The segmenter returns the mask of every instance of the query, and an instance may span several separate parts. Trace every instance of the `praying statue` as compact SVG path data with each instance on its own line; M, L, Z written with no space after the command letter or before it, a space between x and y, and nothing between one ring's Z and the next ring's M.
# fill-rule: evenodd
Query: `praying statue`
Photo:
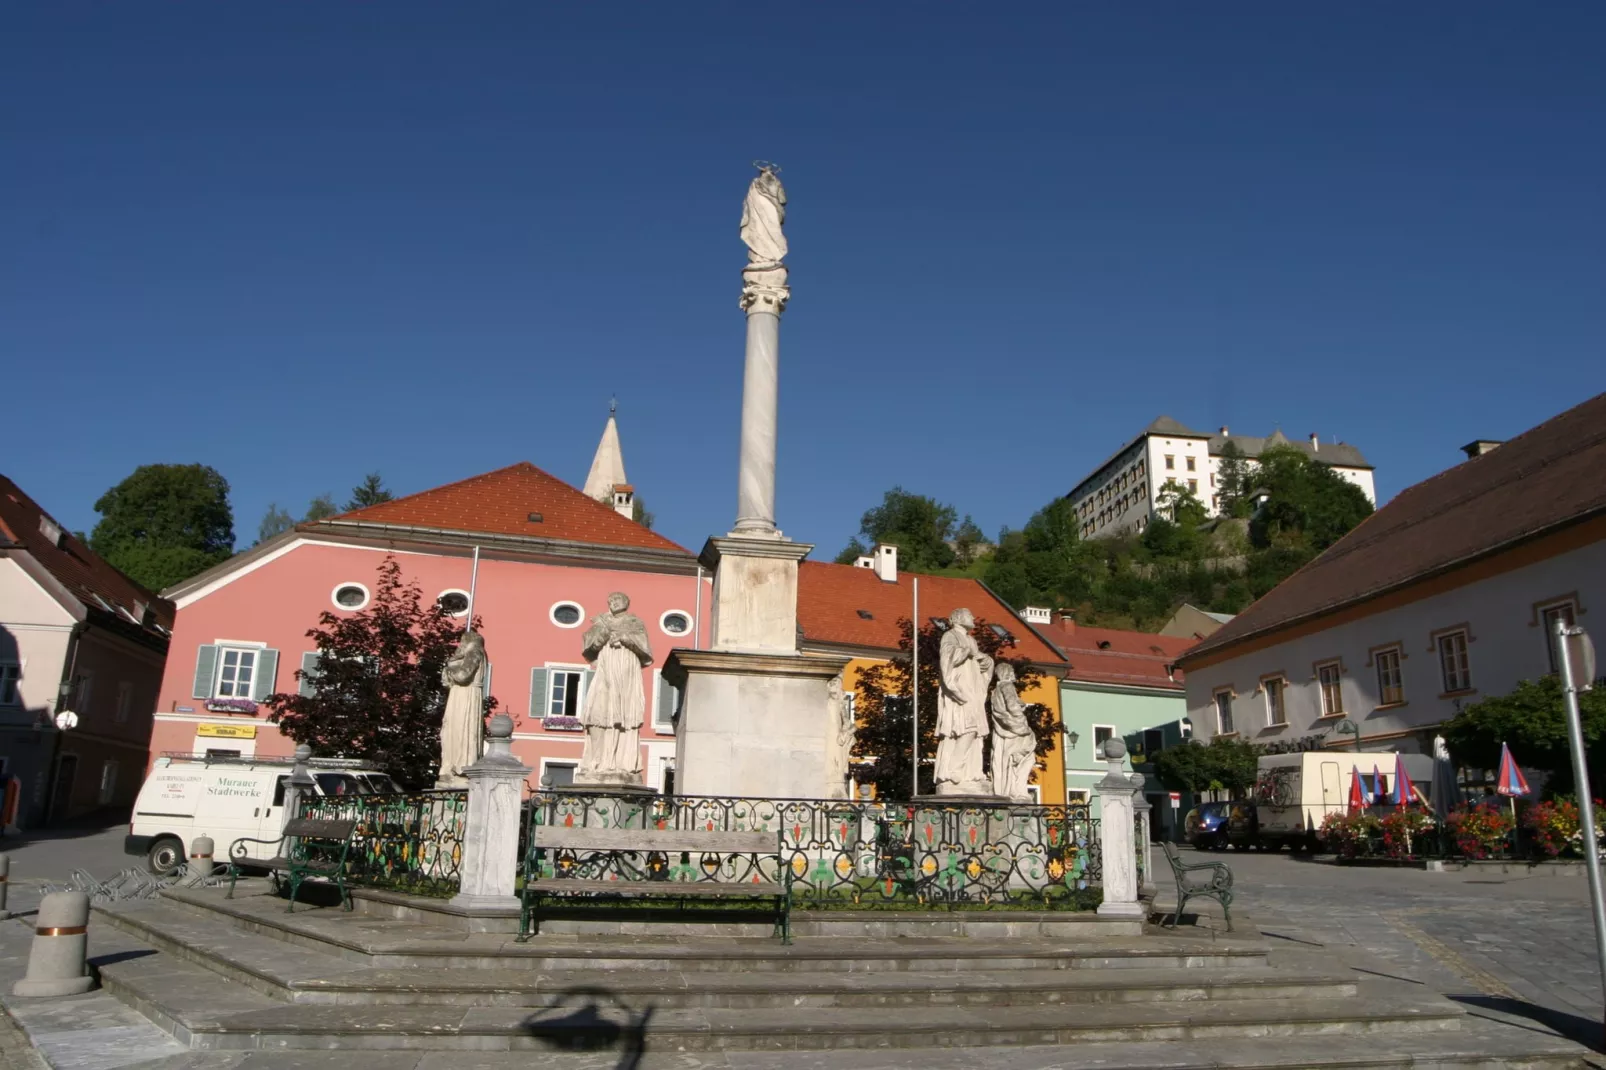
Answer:
M760 174L752 180L744 203L740 229L741 237L748 248L750 264L776 267L787 254L788 246L783 231L785 215L786 195L773 164L759 163Z
M584 634L582 643L583 655L594 667L594 676L586 693L579 720L587 735L576 781L582 784L640 784L641 774L639 730L644 722L645 695L641 669L653 661L646 628L641 618L629 613L629 597L618 591L608 596L608 612L597 616Z
M993 794L1017 801L1030 801L1028 783L1036 762L1035 750L1036 737L1029 723L1017 688L1014 667L1007 663L1000 663L996 666L990 706L992 728L991 741L991 781Z
M951 614L939 648L940 687L938 696L937 747L935 777L937 795L983 795L991 793L992 787L982 774L982 742L989 729L986 707L988 681L993 674L994 660L981 651L970 631L974 626L974 616L968 608L958 608Z
M438 787L464 787L467 782L462 773L480 759L484 724L484 677L487 660L482 636L471 627L465 633L442 671L442 683L448 690L440 737L440 758L437 782Z
M852 704L844 691L842 678L840 674L828 680L827 687L830 739L829 786L832 798L846 798L848 794L848 781L851 774L851 753L855 743L856 725Z

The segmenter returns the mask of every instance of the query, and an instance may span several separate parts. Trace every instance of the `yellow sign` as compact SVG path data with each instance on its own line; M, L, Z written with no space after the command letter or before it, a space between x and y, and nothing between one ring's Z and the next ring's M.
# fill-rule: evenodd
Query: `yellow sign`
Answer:
M199 724L196 733L200 737L207 737L241 739L255 739L257 735L257 726L253 724Z

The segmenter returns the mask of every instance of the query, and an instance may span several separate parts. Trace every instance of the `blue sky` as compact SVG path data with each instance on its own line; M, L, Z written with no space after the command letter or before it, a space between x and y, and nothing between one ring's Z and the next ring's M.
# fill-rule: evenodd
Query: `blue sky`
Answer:
M794 298L783 322L779 524L832 555L891 484L948 500L990 532L1027 518L1162 412L1199 427L1342 438L1373 460L1384 497L1457 461L1463 441L1507 437L1606 388L1606 64L1606 7L1570 5L1023 5L84 4L8 4L0 15L0 367L5 368L6 472L72 528L92 527L96 497L142 462L207 462L229 478L242 547L272 500L295 509L376 469L405 493L525 459L579 484L615 394L629 475L664 533L692 548L733 522L742 342L738 213L754 157L784 165Z

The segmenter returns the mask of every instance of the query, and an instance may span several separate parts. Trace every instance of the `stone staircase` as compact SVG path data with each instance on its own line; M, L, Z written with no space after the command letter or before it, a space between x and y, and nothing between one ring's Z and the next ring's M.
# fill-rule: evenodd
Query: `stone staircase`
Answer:
M608 936L547 934L521 945L507 935L316 908L285 914L283 900L243 886L233 901L212 890L175 891L161 899L96 907L94 952L104 988L192 1049L207 1051L413 1051L503 1053L509 1068L541 1051L545 1067L594 1066L598 1051L677 1053L676 1067L734 1066L740 1053L832 1051L833 1064L856 1048L871 1062L891 1049L926 1049L899 1057L936 1067L956 1049L986 1047L1038 1054L1040 1064L1183 1070L1215 1066L1556 1067L1585 1065L1571 1044L1508 1030L1492 1036L1454 1004L1414 986L1365 978L1319 957L1281 961L1256 933L1216 938L1211 933L1019 938L960 937L804 936L789 948L772 939L736 936Z

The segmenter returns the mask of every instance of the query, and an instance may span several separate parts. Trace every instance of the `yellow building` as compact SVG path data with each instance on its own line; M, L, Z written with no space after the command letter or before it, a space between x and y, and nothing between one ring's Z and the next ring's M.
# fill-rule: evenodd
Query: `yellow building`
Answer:
M899 573L895 547L879 546L857 566L805 562L800 566L798 600L799 645L803 653L847 654L852 658L844 672L844 688L854 692L860 671L868 665L890 661L899 652L900 620L913 619L915 583L918 579L920 623L946 619L956 608L970 608L980 626L998 628L1015 642L1009 654L1029 659L1039 678L1021 694L1024 702L1046 705L1057 727L1061 721L1060 682L1069 666L1064 657L1042 635L976 579ZM1066 800L1062 740L1056 731L1053 750L1040 760L1032 781L1041 802L1059 804Z

